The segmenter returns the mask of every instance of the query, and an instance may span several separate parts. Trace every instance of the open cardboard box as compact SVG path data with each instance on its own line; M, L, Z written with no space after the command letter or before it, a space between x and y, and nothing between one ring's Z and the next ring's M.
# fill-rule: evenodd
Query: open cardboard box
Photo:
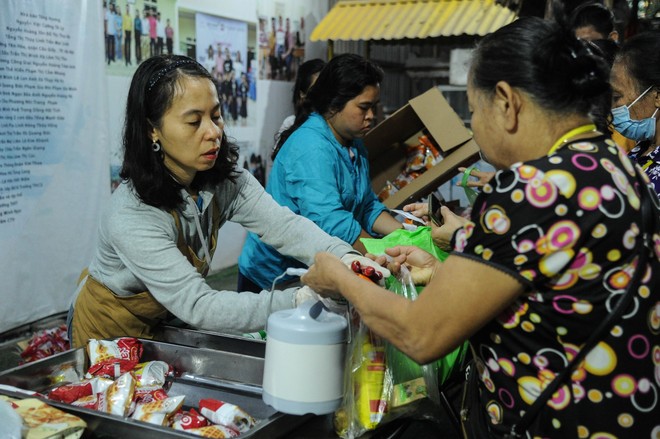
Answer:
M406 204L418 201L433 192L441 185L457 174L457 167L468 166L478 160L478 148L471 135L459 117L446 100L439 89L434 87L413 99L367 133L364 140L369 155L372 189L378 194L386 183L395 179L403 169L406 161L406 142L411 140L415 143L425 127L438 145L444 158L438 163L385 200L384 204L390 209L399 208Z

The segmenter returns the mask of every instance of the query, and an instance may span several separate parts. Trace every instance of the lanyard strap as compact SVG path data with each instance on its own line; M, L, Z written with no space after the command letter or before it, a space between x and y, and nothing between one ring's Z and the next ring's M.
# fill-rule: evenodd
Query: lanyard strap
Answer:
M590 132L596 131L596 127L595 124L585 124L569 131L560 137L550 149L547 155L551 155L555 153L561 146L569 141L574 137Z

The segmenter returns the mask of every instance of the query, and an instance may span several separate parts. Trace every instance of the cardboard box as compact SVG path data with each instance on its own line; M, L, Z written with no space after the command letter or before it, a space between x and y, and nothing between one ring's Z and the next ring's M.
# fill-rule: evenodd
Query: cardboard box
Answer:
M454 110L450 106L438 88L434 87L413 99L367 133L364 140L369 155L372 189L378 194L388 182L394 180L403 170L406 160L406 141L416 142L425 127L438 144L444 158L438 163L385 200L384 204L390 209L399 208L406 204L417 201L433 192L441 185L457 174L457 167L468 166L478 160L479 150L470 133Z

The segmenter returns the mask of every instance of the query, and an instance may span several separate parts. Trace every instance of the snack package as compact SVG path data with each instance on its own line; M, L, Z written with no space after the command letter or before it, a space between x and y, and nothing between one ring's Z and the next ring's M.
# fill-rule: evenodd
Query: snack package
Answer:
M98 410L98 394L93 394L84 396L70 403L73 406L85 408L93 410Z
M204 427L210 424L208 420L193 408L188 411L180 410L176 413L175 413L171 420L171 427L177 430L187 430Z
M101 377L96 377L91 379L81 381L76 383L72 383L59 386L51 390L47 395L48 399L66 403L71 403L83 397L94 395L104 391L112 385L113 381L109 379Z
M168 398L168 396L165 390L162 386L154 385L156 386L136 386L136 387L133 399L136 404L142 403L146 403L154 401L162 400Z
M86 375L89 379L93 376L102 376L107 378L114 379L127 372L132 370L138 364L143 351L142 343L136 338L125 337L114 340L102 340L90 339L87 345L87 351L89 359L91 365Z
M200 400L199 405L201 414L215 424L219 424L228 427L241 433L246 432L256 424L254 418L238 406L218 400L208 398Z
M67 333L67 329L65 323L55 328L43 330L34 334L29 341L27 347L22 351L20 355L23 361L22 364L28 363L34 361L45 358L57 353L63 352L70 349Z
M106 391L98 393L98 410L104 412L118 415L123 417L128 415L133 399L136 386L134 377L130 372L122 375L116 380L112 384Z
M172 373L172 368L166 362L160 361L149 361L137 364L133 371L136 381L138 386L164 386L167 376Z
M181 407L185 398L184 394L160 400L155 400L150 402L137 404L134 412L130 418L157 425L165 426L169 425L169 420Z
M61 438L74 439L82 437L87 424L80 418L53 407L35 398L29 398L20 400L0 395L0 400L8 402L11 406L22 419L24 424L29 430L22 436L31 439Z
M221 439L237 437L241 434L225 426L219 425L210 425L204 427L189 429L185 432L199 436L209 438Z

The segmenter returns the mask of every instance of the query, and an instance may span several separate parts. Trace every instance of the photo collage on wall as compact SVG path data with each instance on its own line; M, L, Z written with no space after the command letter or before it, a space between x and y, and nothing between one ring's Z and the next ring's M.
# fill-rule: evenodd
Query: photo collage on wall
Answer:
M295 81L296 74L298 66L304 61L305 30L303 16L296 20L279 15L270 17L263 16L259 17L258 39L259 43L259 79L266 80L274 80Z
M221 15L226 8L218 8L217 13L180 7L177 0L100 0L103 5L104 58L106 75L113 77L122 77L129 81L139 64L151 56L162 54L179 54L194 58L208 70L215 80L227 134L241 149L240 165L249 170L265 185L267 156L273 145L265 145L258 135L261 116L257 115L257 80L270 81L294 82L299 65L304 62L306 33L305 19L308 8L305 3L259 2L255 15L256 23L232 19ZM113 189L120 183L119 173L123 156L121 144L121 133L124 99L110 99L110 113L111 185ZM120 81L112 81L111 95L125 96L128 90L128 81L125 85Z

